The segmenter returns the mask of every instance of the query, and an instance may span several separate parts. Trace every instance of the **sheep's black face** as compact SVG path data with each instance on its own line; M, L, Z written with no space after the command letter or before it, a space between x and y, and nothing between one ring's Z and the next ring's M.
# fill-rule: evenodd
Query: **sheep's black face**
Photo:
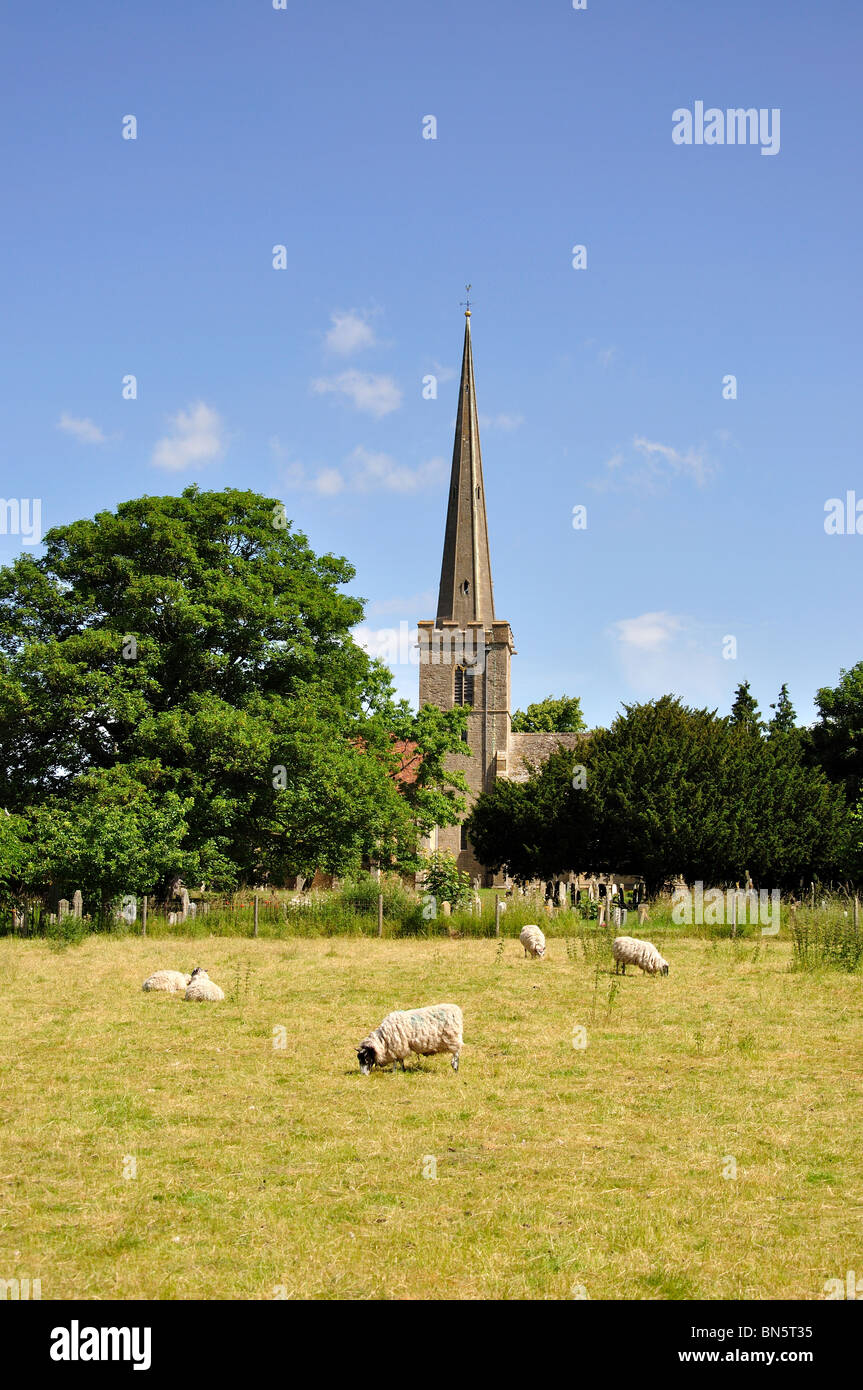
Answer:
M667 963L662 966L661 972L663 976L667 976L669 972L669 967Z
M191 977L193 979L204 972L202 967L195 967L192 972Z
M367 1046L357 1049L357 1055L360 1068L362 1074L366 1075L370 1074L371 1069L376 1060L375 1054L372 1048Z

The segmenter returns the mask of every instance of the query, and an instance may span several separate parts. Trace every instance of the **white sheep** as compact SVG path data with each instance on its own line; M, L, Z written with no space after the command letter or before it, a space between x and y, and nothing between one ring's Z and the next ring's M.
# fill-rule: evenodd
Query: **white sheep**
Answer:
M528 924L521 931L519 939L524 948L524 955L542 959L546 949L546 940L543 932L537 925Z
M192 977L185 973L173 970L160 970L155 972L144 981L141 988L145 991L160 991L170 993L184 993Z
M450 1054L453 1071L458 1071L460 1049L463 1045L463 1017L461 1009L454 1004L442 1003L412 1010L390 1012L378 1027L360 1042L356 1050L361 1072L367 1076L373 1066L383 1067L400 1062L403 1071L405 1058L412 1052L425 1056L446 1052Z
M670 967L653 943L626 936L620 936L615 938L612 944L612 950L615 962L615 974L619 973L619 967L622 966L622 972L625 976L626 963L639 966L644 973L651 974L660 973L667 976Z
M225 999L223 990L212 981L205 970L200 967L195 967L184 995L185 1000L218 1002Z

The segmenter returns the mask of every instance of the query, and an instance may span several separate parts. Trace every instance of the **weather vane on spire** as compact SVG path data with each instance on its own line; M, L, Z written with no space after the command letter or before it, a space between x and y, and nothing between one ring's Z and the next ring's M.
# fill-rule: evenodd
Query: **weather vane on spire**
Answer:
M464 301L462 307L464 307L468 315L471 311L471 306L470 293L472 286L471 284L466 284L466 301Z

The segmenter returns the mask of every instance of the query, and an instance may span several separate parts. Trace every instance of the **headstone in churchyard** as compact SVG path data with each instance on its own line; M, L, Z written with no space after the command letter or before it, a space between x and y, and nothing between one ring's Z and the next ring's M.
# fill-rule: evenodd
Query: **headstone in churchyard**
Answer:
M193 901L189 901L188 911L190 916L193 917L196 915L197 909L197 904Z
M187 889L184 885L180 891L179 895L181 904L180 911L180 920L186 920L189 914L190 897Z
M451 904L447 901L443 901L441 904L441 911L442 915L447 916L451 916Z
M58 916L59 920L63 920L69 913L69 902L66 898L59 899L58 908Z
M121 919L125 922L130 925L136 921L137 915L137 898L133 895L124 895L122 899L120 914Z
M72 904L72 908L73 916L79 920L82 916L83 902L81 890L76 890L73 895Z
M643 925L647 921L648 915L648 903L641 901L638 906L638 917L639 925Z
M168 912L168 926L176 925L177 921L178 914L175 912Z

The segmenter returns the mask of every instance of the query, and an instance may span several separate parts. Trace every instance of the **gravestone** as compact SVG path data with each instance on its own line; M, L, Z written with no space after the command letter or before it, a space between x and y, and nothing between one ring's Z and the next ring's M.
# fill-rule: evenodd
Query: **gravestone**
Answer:
M190 898L189 893L186 887L182 886L179 896L181 905L180 910L180 920L186 920L189 914Z
M72 906L73 915L76 919L80 919L82 916L83 903L81 890L76 890L73 895Z
M443 916L451 916L451 904L447 901L443 901L441 904L441 912Z
M63 898L59 900L58 907L58 919L62 921L69 913L69 900Z

